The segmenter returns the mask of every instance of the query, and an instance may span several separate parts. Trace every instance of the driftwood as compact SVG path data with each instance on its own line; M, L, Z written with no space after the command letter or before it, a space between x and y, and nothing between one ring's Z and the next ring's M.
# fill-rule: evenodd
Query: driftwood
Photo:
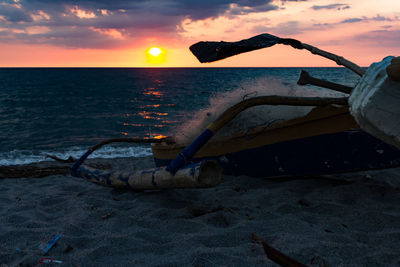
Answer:
M289 267L307 267L307 266L293 259L274 248L270 246L259 237L257 235L253 234L252 233L252 238L253 242L259 243L262 244L264 251L269 259L282 266Z
M301 42L297 40L288 38L282 38L266 33L236 42L198 42L190 47L191 52L197 57L200 62L211 62L219 60L242 53L264 48L279 44L289 45L297 49L306 49L312 53L329 59L334 61L339 65L345 66L356 73L361 76L365 73L364 69L352 62L342 57Z

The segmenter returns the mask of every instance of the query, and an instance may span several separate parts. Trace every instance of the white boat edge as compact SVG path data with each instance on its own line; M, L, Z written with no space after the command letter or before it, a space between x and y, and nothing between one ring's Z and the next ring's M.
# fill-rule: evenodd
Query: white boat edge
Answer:
M351 93L349 100L350 112L362 129L385 142L400 148L400 82L391 80L387 73L386 69L391 63L393 56L387 56L382 61L371 64L360 81Z

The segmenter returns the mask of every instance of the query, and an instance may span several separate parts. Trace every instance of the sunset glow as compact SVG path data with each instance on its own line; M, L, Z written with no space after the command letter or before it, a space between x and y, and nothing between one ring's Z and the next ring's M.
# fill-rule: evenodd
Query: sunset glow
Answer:
M282 45L233 57L222 61L208 64L200 64L188 50L190 45L199 41L236 41L263 33L268 33L283 37L293 38L343 56L365 67L372 62L380 60L387 55L400 56L400 1L396 0L377 1L373 0L356 0L340 2L321 0L290 1L283 0L249 1L242 2L237 0L199 3L186 0L163 1L159 0L141 1L127 1L117 0L109 3L102 1L75 1L72 6L69 1L64 0L58 1L32 0L18 1L7 0L0 3L0 66L7 67L52 67L219 67L242 66L246 67L279 66L336 66L335 63L303 51L298 51ZM153 45L162 44L163 48Z

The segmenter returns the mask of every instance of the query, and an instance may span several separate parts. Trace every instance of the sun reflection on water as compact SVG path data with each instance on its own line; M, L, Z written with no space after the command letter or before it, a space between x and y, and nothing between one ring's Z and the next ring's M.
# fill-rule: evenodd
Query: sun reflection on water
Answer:
M143 94L145 95L149 95L154 96L159 98L163 96L164 94L164 92L158 90L154 87L148 87L150 88L146 88L143 90Z
M125 122L123 122L124 130L122 134L125 135L130 132L141 132L146 131L146 138L149 138L150 134L148 131L152 132L152 137L158 139L166 137L165 135L159 132L169 124L178 122L178 121L167 118L172 115L168 109L176 105L173 103L168 103L169 96L168 96L164 82L162 79L152 79L151 86L147 86L142 88L141 96L137 96L129 101L133 106L130 112L125 113Z

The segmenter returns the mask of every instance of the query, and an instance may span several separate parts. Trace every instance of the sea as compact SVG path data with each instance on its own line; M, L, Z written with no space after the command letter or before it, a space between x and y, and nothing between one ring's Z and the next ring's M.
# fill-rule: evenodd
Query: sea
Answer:
M358 76L345 68L336 68L0 68L0 165L11 165L26 164L48 160L45 155L52 155L62 158L81 156L89 147L109 138L129 137L146 138L152 136L156 138L172 135L183 122L193 119L197 111L206 108L210 105L210 99L221 94L226 94L259 79L267 83L269 79L279 80L283 84L289 86L296 85L301 69L307 70L312 76L354 87L358 80ZM93 153L92 158L142 157L151 155L150 145L140 144L111 144Z

